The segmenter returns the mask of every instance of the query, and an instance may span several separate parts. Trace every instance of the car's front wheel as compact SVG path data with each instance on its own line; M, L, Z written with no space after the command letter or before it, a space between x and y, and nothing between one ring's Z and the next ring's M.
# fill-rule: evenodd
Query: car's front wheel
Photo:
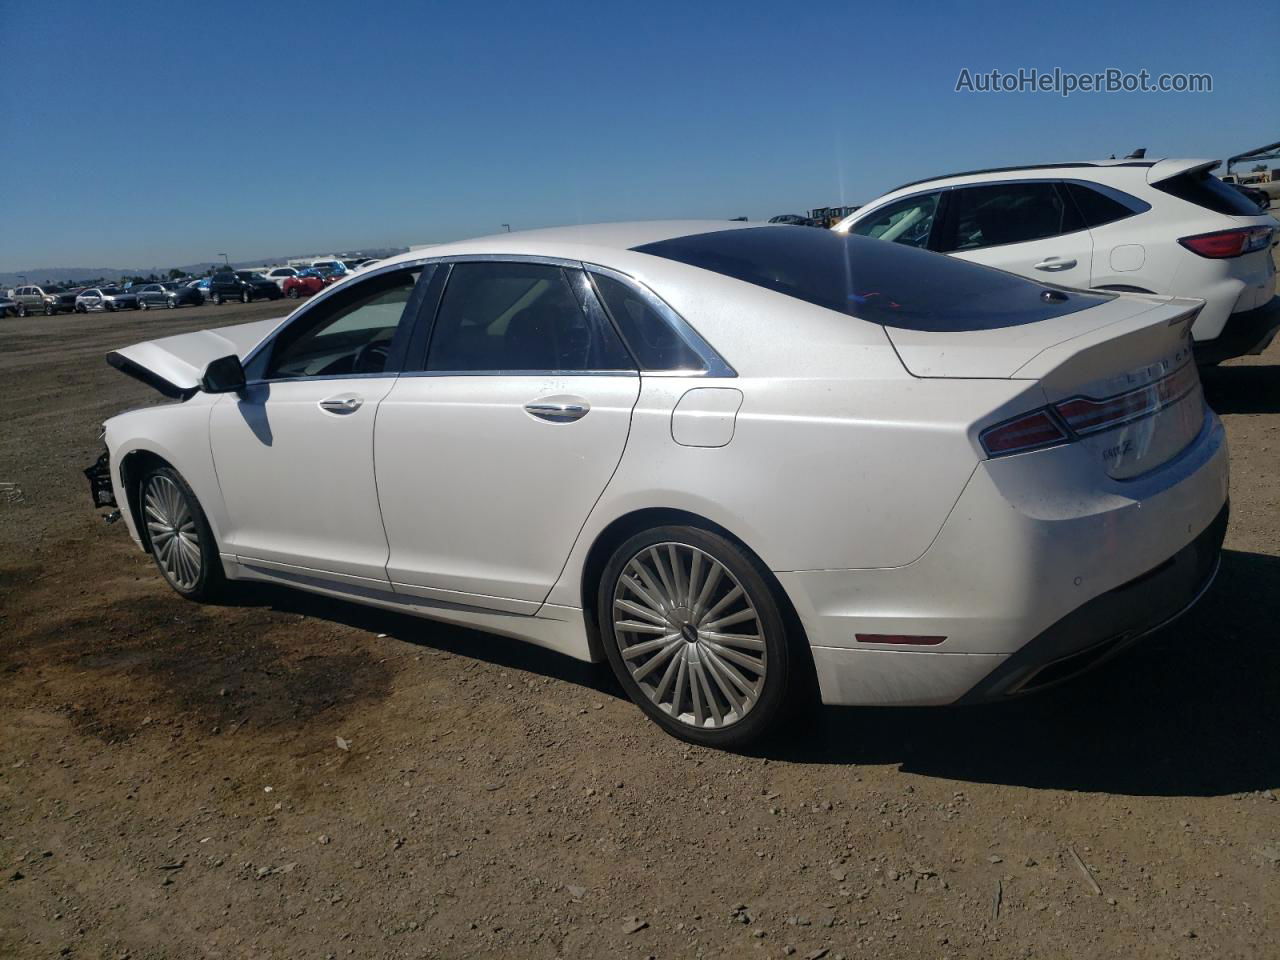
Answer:
M143 477L139 490L139 510L153 558L162 575L172 588L184 598L199 601L215 598L225 587L225 576L210 527L196 497L180 474L170 466L162 465L154 468Z
M252 298L250 292L247 290L243 290L241 294L241 302L245 304L249 304Z
M144 300L138 300L138 309L145 311L149 309L149 303Z
M25 304L19 303L15 310L16 315L20 318L25 318L27 315L27 309Z
M666 525L633 536L616 549L601 578L597 600L598 620L606 655L623 688L650 718L679 738L711 747L739 748L762 736L778 719L792 694L797 665L785 618L766 571L738 545L717 534L695 527Z
M215 305L219 306L223 304L223 299L220 293L216 293L212 295L212 300Z
M55 307L51 304L46 304L44 308L44 316L54 316L57 312Z

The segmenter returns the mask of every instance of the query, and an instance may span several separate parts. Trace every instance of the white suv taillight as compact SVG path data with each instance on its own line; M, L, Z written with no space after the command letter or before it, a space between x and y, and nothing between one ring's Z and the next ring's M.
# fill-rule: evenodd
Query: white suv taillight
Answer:
M1178 243L1195 253L1205 258L1220 259L1230 258L1265 249L1271 244L1272 229L1267 227L1246 227L1208 233L1179 238Z
M988 428L980 434L980 442L989 456L998 457L1059 445L1148 416L1183 399L1199 385L1198 370L1192 360L1165 377L1143 387L1107 398L1075 397L1022 415Z

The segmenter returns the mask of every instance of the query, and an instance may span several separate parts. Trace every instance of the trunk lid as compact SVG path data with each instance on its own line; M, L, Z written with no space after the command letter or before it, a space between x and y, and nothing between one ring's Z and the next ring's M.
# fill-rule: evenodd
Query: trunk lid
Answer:
M170 397L184 399L195 393L208 364L214 360L234 354L242 359L279 324L280 317L255 322L177 335L139 343L113 351L107 355L107 363Z
M1103 341L1111 339L1136 325L1142 327L1153 321L1142 318L1153 311L1163 311L1164 322L1176 315L1201 308L1202 301L1153 296L1124 294L1112 296L1087 309L1016 325L984 330L920 330L887 326L885 330L907 370L915 376L923 378L1016 379L1040 379L1044 371L1032 361L1058 345L1088 338ZM1067 291L1068 296L1098 296L1094 291L1087 294Z
M1043 350L1016 371L1016 377L1037 379L1048 401L1078 437L1077 442L1097 456L1106 473L1114 479L1132 479L1174 458L1194 440L1204 424L1205 408L1200 380L1192 351L1191 328L1203 302L1168 298L1166 302L1123 320L1085 332Z
M1139 295L1121 295L1087 310L1026 324L994 330L925 333L919 331L885 328L907 368L918 377L1003 378L1036 381L1056 418L1072 431L1074 442L1094 454L1105 472L1114 479L1132 479L1172 459L1193 441L1204 423L1204 402L1192 352L1191 327L1204 302L1197 300Z

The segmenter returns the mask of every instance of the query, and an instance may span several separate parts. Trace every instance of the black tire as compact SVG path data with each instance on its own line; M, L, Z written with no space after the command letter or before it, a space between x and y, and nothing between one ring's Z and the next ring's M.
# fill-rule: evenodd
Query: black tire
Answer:
M241 293L241 303L247 304L251 302L252 298L251 293L247 290L243 290Z
M138 304L138 309L145 311L149 309L149 304L144 300L139 299Z
M657 527L632 536L614 551L597 585L596 610L602 644L612 670L625 691L647 716L671 735L686 741L718 749L739 749L759 739L775 725L800 694L803 673L799 637L793 636L767 569L741 547L722 536L697 527L674 525ZM765 645L764 656L766 667L763 684L753 705L739 719L718 728L701 727L679 719L656 704L633 677L622 653L613 622L614 599L620 576L634 557L656 544L674 544L699 551L721 564L742 588L755 612Z
M44 314L46 317L55 315L57 311L55 307L51 304L46 304L44 308Z
M299 288L296 286L294 286L289 288L286 295L289 299L299 299Z
M26 305L22 303L18 303L15 311L18 318L25 318L27 315L27 310Z
M220 293L214 293L212 296L212 301L214 305L219 306L223 304L223 299Z
M167 309L176 309L177 305L176 298L167 298Z
M199 501L182 476L169 465L158 465L145 473L140 480L137 498L140 528L159 571L171 588L185 599L200 602L212 601L226 592L227 583L215 539ZM189 511L199 542L200 571L189 583L180 582L165 568L152 543L152 533L148 523L148 509L146 499L150 484L158 478L167 481L177 488Z

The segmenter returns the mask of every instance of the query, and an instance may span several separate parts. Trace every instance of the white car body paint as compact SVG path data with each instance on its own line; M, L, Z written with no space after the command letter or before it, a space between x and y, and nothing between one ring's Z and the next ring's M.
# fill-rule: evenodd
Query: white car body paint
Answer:
M1211 341L1222 334L1231 315L1266 306L1276 295L1275 265L1269 248L1222 260L1201 257L1178 243L1178 238L1249 226L1277 228L1280 224L1268 214L1228 215L1182 199L1154 186L1181 174L1213 170L1217 160L1167 159L1145 162L1122 161L998 170L924 180L891 191L866 204L831 229L840 232L856 232L858 225L873 220L888 205L906 197L970 187L1015 182L1074 182L1118 191L1149 206L1147 210L1110 222L1036 240L954 251L949 255L1016 273L1044 282L1079 288L1137 288L1161 295L1202 299L1206 302L1193 331L1196 341Z
M1072 443L991 460L978 440L982 429L1064 397L1153 384L1184 356L1196 304L1155 296L1119 296L1071 316L993 331L929 335L880 326L732 278L631 249L667 238L746 227L718 222L659 222L519 232L409 252L323 292L286 318L144 343L117 353L190 396L185 401L123 413L105 424L117 501L129 503L120 464L139 450L161 457L182 472L208 516L229 577L278 583L515 637L583 659L597 659L583 614L595 588L583 578L592 545L617 519L652 508L689 512L732 533L772 571L806 631L824 701L831 703L946 703L958 699L1035 636L1083 605L1152 570L1193 542L1220 514L1227 492L1227 453L1222 427L1196 390L1154 416ZM340 290L402 265L481 256L533 256L601 265L648 285L729 363L733 375L375 375L250 385L241 395L207 395L196 390L202 365L230 352L248 358L256 345ZM575 423L544 422L525 408L541 400L584 402L590 411ZM909 648L859 641L857 635L945 635L939 646ZM319 409L320 400L351 395L362 401L351 414ZM123 516L134 540L143 543L132 509Z

